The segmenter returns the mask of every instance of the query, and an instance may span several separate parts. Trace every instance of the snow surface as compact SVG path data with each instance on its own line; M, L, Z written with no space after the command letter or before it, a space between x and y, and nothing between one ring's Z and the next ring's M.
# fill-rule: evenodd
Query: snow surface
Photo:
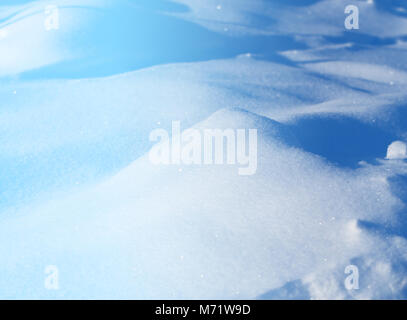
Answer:
M319 299L401 299L407 296L406 144L407 66L407 15L395 8L407 8L402 1L383 7L383 1L355 1L363 13L360 31L344 31L343 1L291 1L195 0L159 1L155 6L147 1L87 1L61 0L53 2L61 8L61 28L50 33L42 29L44 1L12 5L6 2L0 10L0 298L96 298ZM254 176L238 176L236 166L154 166L148 158L150 132L158 127L170 130L172 121L179 120L183 128L258 129L258 170ZM360 276L359 290L349 290L344 286L346 266L357 265ZM55 265L59 271L59 290L49 290L44 285L45 267ZM180 45L173 42L186 29ZM161 20L166 27L153 29ZM205 50L213 44L218 50Z
M398 159L403 159L407 158L407 146L405 142L399 141L394 141L388 148L387 154L386 158L391 160Z

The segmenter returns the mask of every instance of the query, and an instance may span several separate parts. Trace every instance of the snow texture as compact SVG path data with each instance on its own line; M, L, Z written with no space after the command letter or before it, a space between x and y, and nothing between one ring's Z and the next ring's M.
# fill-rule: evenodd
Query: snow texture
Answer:
M0 4L0 295L7 299L344 299L405 299L407 295L407 167L406 163L407 107L407 4L398 1L386 6L385 1L354 1L361 11L360 30L346 31L343 0L308 1L216 0L136 1L91 1L57 0L53 2L59 9L60 29L47 31L43 27L45 1ZM148 138L152 130L161 128L171 132L172 121L180 121L182 129L258 129L258 164L256 175L238 176L237 165L153 165L147 156L153 144ZM344 284L348 265L359 267L359 290L349 290ZM47 288L47 266L58 267L58 290Z

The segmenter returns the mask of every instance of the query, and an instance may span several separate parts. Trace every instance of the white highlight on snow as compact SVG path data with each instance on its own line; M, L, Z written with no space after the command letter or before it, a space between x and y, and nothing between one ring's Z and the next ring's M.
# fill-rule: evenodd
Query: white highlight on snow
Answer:
M2 29L0 29L0 39L3 39L7 37L8 33L6 30Z
M392 143L388 147L386 159L393 160L402 159L406 159L407 157L407 144L404 142L400 141L396 141Z
M71 59L84 53L76 45L76 38L75 34L87 26L87 21L93 17L91 11L84 8L98 8L106 3L110 0L54 0L52 6L47 0L42 0L19 5L1 7L0 14L0 77L18 74L22 72L42 67ZM59 23L63 16L64 28L60 29L57 33L47 31L59 29ZM84 9L78 9L78 5Z
M390 68L387 66L374 65L366 63L347 61L329 61L331 62L310 63L304 65L307 69L321 73L335 75L339 76L356 78L389 84L392 82L399 84L407 84L407 72L397 70Z

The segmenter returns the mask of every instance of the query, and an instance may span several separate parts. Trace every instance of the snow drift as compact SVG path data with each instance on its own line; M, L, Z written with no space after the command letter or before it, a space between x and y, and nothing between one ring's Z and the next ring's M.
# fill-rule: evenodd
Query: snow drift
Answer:
M160 2L157 10L143 3L124 1L116 6L112 2L98 1L95 10L75 9L76 1L55 1L67 10L85 30L82 40L74 39L76 23L70 24L54 39L34 28L45 3L41 1L10 7L0 7L0 27L5 37L13 32L15 37L0 41L0 129L0 298L108 298L307 299L346 299L405 298L407 281L406 156L406 70L405 17L401 11L381 11L381 3L357 1L366 17L358 38L343 36L343 9L340 1L312 1L301 6L262 1L176 1L185 5L165 10L165 2ZM142 54L118 67L102 69L123 55L108 52L101 36L105 10L116 7L114 19L121 17L124 11L148 10L178 30L190 23L194 35L206 35L216 43L243 39L245 44L256 44L244 51L238 46L231 51L188 59L177 55L145 61ZM156 128L169 129L174 120L180 121L183 129L258 129L258 164L255 176L238 176L236 166L152 165L147 155L152 146L149 135ZM275 52L275 47L262 47L249 37L279 35L294 47ZM348 265L358 266L360 277L358 290L347 290L344 284ZM44 283L48 266L58 267L59 290L48 290ZM25 59L24 38L36 38L32 59ZM124 53L128 48L125 37L115 42ZM81 69L96 57L93 69Z

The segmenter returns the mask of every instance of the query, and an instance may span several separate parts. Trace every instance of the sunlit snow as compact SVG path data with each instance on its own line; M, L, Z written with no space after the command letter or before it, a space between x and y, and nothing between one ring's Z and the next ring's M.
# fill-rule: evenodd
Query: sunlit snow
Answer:
M361 11L359 30L346 30L343 0L284 1L280 0L189 0L159 1L102 0L92 1L55 0L59 23L52 28L43 23L49 15L48 1L1 1L0 12L0 298L89 299L99 298L152 299L405 299L407 294L407 162L407 91L407 14L405 1L353 1ZM256 169L253 175L238 175L241 164L189 165L182 162L155 166L149 159L151 131L161 129L171 133L172 122L179 121L183 129L258 130ZM346 288L347 266L357 266L360 278L357 291ZM50 288L47 276L57 269L58 285Z

